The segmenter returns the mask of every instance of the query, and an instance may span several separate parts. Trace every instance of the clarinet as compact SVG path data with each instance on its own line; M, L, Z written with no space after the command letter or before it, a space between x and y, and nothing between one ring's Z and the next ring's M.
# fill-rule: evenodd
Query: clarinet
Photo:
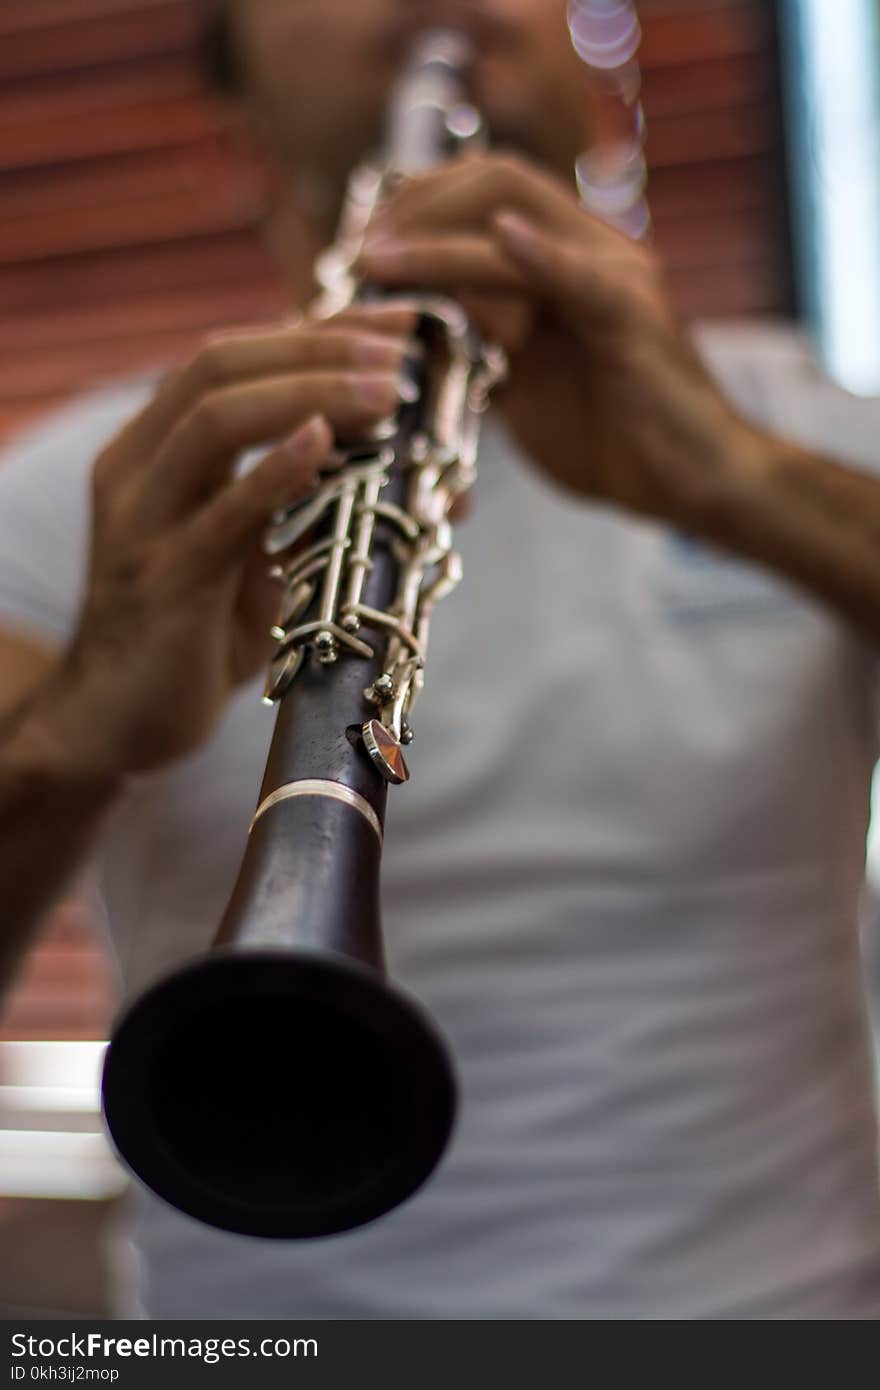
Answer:
M409 387L398 411L364 441L335 449L313 494L272 517L264 546L283 591L265 699L278 708L273 739L239 875L211 950L156 983L121 1014L112 1031L101 1084L106 1123L118 1155L147 1187L184 1213L219 1229L261 1237L304 1238L338 1233L377 1219L421 1187L444 1153L454 1122L457 1089L447 1045L419 1001L386 977L379 907L380 863L388 786L406 782L413 705L423 685L431 610L461 577L448 516L454 502L474 481L480 420L504 367L503 354L483 344L459 304L443 296L406 294L418 323L405 369ZM349 185L336 242L316 264L320 314L330 314L374 294L353 269L371 213L400 176L426 169L481 139L481 118L466 99L467 42L457 34L433 30L419 37L391 96L382 160L355 170Z

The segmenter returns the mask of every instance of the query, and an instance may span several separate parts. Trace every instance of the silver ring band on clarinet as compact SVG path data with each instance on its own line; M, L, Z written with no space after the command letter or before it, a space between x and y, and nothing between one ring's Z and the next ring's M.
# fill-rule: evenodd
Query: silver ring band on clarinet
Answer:
M248 833L252 831L255 824L272 807L284 801L305 796L320 796L335 800L354 809L364 817L376 834L381 845L383 841L383 831L378 816L363 796L341 783L323 779L304 779L299 781L285 784L277 788L260 803L251 820Z

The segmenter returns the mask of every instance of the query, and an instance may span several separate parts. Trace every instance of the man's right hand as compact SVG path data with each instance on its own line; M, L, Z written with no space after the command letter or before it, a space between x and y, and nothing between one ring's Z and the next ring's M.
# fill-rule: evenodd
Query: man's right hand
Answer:
M336 435L355 438L398 407L402 360L414 319L406 309L357 308L318 324L308 320L264 333L236 332L211 339L188 365L163 382L153 400L105 448L94 465L92 542L86 595L76 636L53 681L53 699L40 701L45 736L61 742L83 771L118 777L160 766L196 748L208 736L233 688L256 674L272 652L268 634L279 596L259 542L272 512L308 490ZM252 471L239 478L232 473L238 452L264 443L273 446Z

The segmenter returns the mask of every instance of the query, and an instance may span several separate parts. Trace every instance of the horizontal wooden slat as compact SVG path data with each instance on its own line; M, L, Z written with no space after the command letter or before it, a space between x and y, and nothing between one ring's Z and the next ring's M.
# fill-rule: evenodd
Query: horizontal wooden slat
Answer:
M75 1002L71 1000L70 990L62 988L49 992L34 992L21 985L11 1006L0 1039L24 1041L71 1040L89 1040L106 1036L112 1012L102 991L96 989L87 997Z
M0 80L12 80L25 74L35 75L84 69L124 60L133 55L175 53L189 48L197 31L194 7L173 0L164 3L123 9L109 22L106 15L77 16L75 5L67 5L67 17L49 25L8 29L0 42Z
M0 400L55 396L143 365L161 365L178 361L192 350L197 341L207 332L260 319L268 320L278 306L274 297L268 294L261 303L249 293L243 303L226 302L223 312L205 306L203 315L194 322L173 327L145 328L129 335L103 338L93 341L80 341L74 354L69 348L61 347L54 352L17 353L14 349L0 354Z
M31 357L40 358L55 353L71 358L83 344L102 345L105 352L112 351L115 343L157 332L198 330L218 323L241 320L243 316L271 314L280 310L282 301L279 287L272 281L262 286L233 282L227 285L214 285L111 300L100 306L71 306L12 315L0 320L0 363Z
M109 69L85 84L77 71L60 77L0 89L0 123L13 130L18 126L41 121L47 125L76 120L87 114L106 113L138 103L157 103L183 97L192 98L201 94L200 84L190 59L182 55L175 59L164 58Z
M161 148L181 148L216 132L216 119L198 97L179 97L158 103L140 102L115 108L111 119L106 112L85 112L74 124L61 121L49 124L39 119L0 129L0 166L12 169L37 165L52 165L64 160Z
M643 74L642 97L644 104L650 108L652 123L668 115L697 114L709 110L733 108L767 102L772 90L771 79L764 53L750 53L729 58L714 59L698 64L684 64L655 69Z
M761 105L700 112L697 120L693 113L670 115L651 120L648 130L647 146L648 160L655 170L675 165L692 167L701 163L750 157L764 152L773 147L776 137L767 124L766 113Z
M265 251L250 233L240 232L163 245L109 250L101 256L68 257L29 266L0 266L0 301L9 313L32 307L48 308L65 303L95 305L133 292L148 293L154 290L254 279L258 281L270 273Z
M64 163L56 167L6 171L0 191L0 214L3 226L18 217L56 217L85 208L93 211L137 198L158 199L168 190L185 189L194 195L215 197L218 202L225 202L222 173L206 148L200 145L194 152L189 146L178 150L141 151L121 157L92 158L74 165Z
M23 33L48 34L56 25L68 30L73 25L99 21L108 23L130 14L156 15L163 11L168 12L181 8L180 0L76 0L72 6L70 0L5 0L5 6L0 11L0 39Z
M732 57L765 50L768 41L769 19L767 8L754 0L742 0L738 3L681 4L645 4L643 0L638 8L642 23L642 44L638 58L643 70L649 72L656 68L681 66L684 62L695 65L723 57Z
M104 946L91 931L85 904L66 905L55 913L46 931L41 949L31 954L22 971L17 987L0 1014L0 1039L94 1038L105 1034L116 991L115 979Z
M24 216L10 218L0 230L0 264L21 264L30 261L131 246L140 246L217 234L230 230L229 211L212 199L194 198L192 187L170 188L161 196L134 197L108 207L68 210L56 217Z
M65 944L53 936L53 951L33 956L29 969L30 980L40 988L53 989L68 984L86 987L94 972L97 962L103 962L103 953L91 948L90 943L81 939L68 940Z
M721 274L691 271L670 275L670 286L682 313L687 317L707 319L746 318L765 316L771 319L778 317L778 303L784 287L774 263L766 263L762 266L746 267L727 266Z
M706 162L698 166L680 165L652 171L649 195L652 210L657 221L665 223L671 219L680 219L682 236L689 238L688 218L696 213L722 222L731 210L746 207L763 208L766 227L778 209L778 164L771 149L749 158Z

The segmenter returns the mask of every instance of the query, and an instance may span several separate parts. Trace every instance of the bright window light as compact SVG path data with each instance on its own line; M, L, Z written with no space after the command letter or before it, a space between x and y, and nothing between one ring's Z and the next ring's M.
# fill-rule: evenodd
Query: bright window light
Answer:
M0 1197L102 1199L120 1192L125 1184L126 1178L105 1137L100 1114L100 1070L106 1042L46 1042L0 1042Z
M94 1108L98 1107L101 1068L107 1042L97 1041L10 1041L0 1043L0 1086L60 1087L87 1090L93 1098Z
M0 1129L0 1169L3 1197L87 1199L105 1199L117 1194L125 1185L124 1176L102 1134L59 1131Z
M845 388L857 394L880 394L880 17L878 0L781 0L783 45L787 72L787 96L800 285L828 373Z

